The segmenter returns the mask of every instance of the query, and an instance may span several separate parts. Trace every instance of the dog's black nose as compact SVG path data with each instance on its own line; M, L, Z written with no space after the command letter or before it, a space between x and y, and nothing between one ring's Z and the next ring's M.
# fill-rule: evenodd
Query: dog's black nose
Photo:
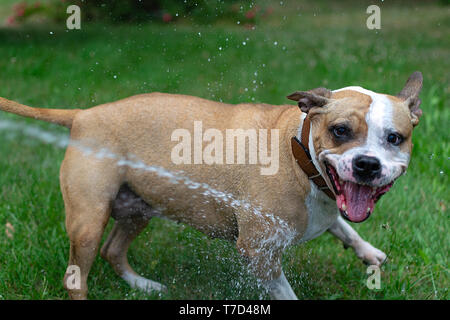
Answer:
M359 155L354 158L352 163L353 173L354 176L358 181L365 182L371 181L381 173L381 163L377 158L363 155Z

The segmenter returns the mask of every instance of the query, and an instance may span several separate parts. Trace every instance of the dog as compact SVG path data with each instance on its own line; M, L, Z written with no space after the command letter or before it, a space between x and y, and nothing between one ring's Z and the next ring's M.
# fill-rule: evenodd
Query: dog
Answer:
M77 142L68 145L60 170L60 184L66 212L66 227L70 242L69 266L78 266L80 275L80 286L68 285L69 270L65 273L64 284L71 299L87 299L87 275L98 252L109 262L117 274L133 287L148 291L164 291L166 286L140 276L128 265L127 252L131 242L147 225L152 217L159 216L187 224L211 236L235 241L237 249L273 299L297 299L283 272L281 261L283 251L287 246L308 241L328 231L354 250L358 258L371 265L382 265L387 255L361 238L345 220L361 222L367 219L374 209L375 203L407 169L412 151L412 132L422 114L419 96L423 80L421 72L413 72L400 93L395 96L377 93L360 87L347 87L333 91L323 88L295 92L287 97L299 105L238 104L232 105L210 101L192 96L158 93L143 94L88 109L61 110L33 108L0 97L0 110L57 124L70 128L70 140ZM276 129L279 135L279 169L273 175L262 175L257 166L250 164L180 164L170 160L174 144L172 133L180 127L192 132L193 122L202 120L203 127L225 132L228 128L255 129ZM115 219L114 227L100 250L101 237L111 216ZM163 174L144 168L164 168ZM168 172L182 173L183 179L172 176ZM106 156L98 157L98 149Z

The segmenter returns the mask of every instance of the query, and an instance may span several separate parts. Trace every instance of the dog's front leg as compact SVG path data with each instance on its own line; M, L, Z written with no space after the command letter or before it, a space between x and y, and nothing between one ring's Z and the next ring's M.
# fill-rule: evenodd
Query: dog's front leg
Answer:
M266 242L262 246L253 247L248 247L249 242L238 238L237 247L242 255L247 261L250 269L259 280L268 292L271 298L277 300L296 300L298 299L286 278L282 269L281 263L282 249L276 246L272 246ZM252 246L256 243L262 243L258 241L251 241Z
M343 242L345 247L352 247L355 251L356 255L367 264L380 266L386 259L386 254L378 249L374 247L369 243L361 238L357 232L347 223L345 222L343 218L339 216L335 223L328 229L329 232L338 238Z
M280 276L275 279L264 282L264 285L267 289L272 299L279 300L296 300L298 299L286 278L282 269Z

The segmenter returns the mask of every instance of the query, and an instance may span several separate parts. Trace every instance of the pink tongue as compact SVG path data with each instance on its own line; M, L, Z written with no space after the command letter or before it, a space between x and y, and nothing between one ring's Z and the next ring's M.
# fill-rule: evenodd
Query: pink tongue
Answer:
M343 185L342 191L344 195L347 208L347 212L349 220L356 222L360 222L366 219L370 213L370 210L368 213L368 207L372 210L374 205L372 197L372 188L367 186L361 185L349 181L345 181Z

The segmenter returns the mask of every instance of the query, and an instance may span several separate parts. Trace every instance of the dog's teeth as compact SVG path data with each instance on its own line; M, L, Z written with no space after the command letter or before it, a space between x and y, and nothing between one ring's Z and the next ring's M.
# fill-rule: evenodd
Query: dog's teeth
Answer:
M342 210L346 211L347 207L346 204L343 204L342 206Z

